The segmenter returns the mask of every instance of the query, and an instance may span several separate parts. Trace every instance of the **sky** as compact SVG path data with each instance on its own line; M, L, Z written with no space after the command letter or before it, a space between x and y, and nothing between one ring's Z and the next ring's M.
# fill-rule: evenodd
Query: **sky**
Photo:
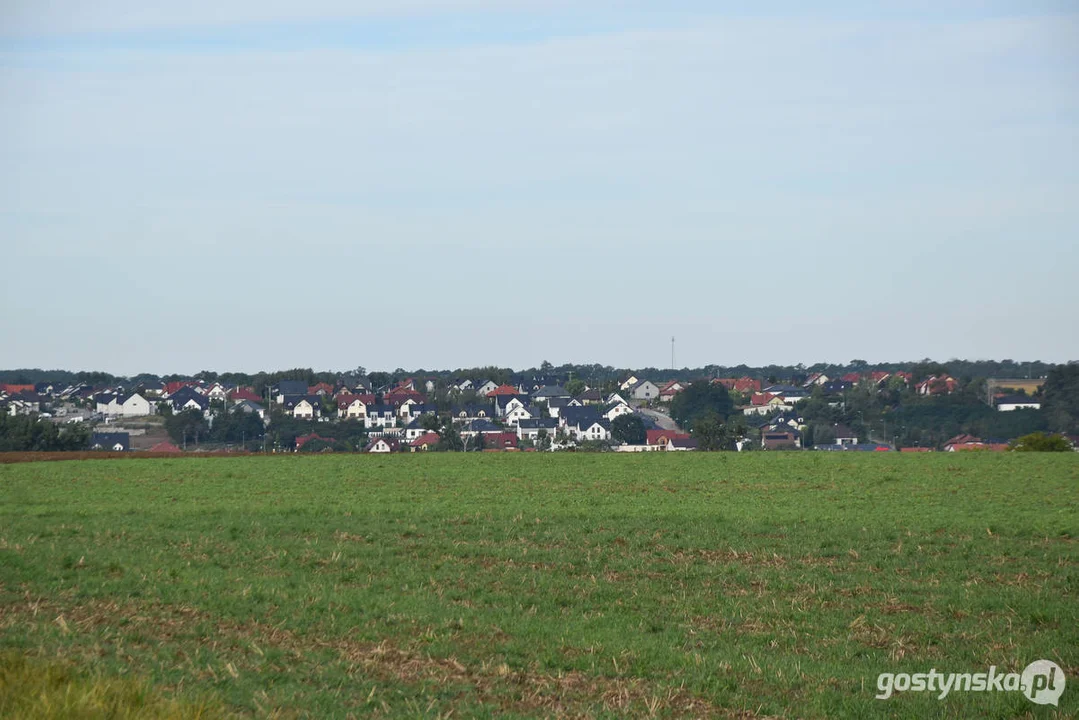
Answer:
M543 362L669 367L672 335L679 367L964 358L1064 361L1079 358L1079 5L1073 2L968 0L773 2L569 0L187 0L0 0L0 366L103 370L119 374L278 369L533 367Z

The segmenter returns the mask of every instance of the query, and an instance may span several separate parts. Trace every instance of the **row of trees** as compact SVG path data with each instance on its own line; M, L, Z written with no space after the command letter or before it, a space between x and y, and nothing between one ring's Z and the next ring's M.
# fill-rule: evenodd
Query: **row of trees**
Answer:
M40 420L35 416L11 416L0 413L0 452L15 451L74 451L87 449L91 433L89 426L79 423L61 425L45 420Z

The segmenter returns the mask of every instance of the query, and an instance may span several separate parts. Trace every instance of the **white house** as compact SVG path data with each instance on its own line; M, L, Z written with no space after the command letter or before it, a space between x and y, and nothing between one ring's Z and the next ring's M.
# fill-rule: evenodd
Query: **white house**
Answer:
M220 383L216 383L204 394L211 400L220 402L227 400L228 392Z
M369 447L368 452L373 453L390 453L394 450L393 446L389 440L385 438L379 438L372 443Z
M153 414L155 410L155 405L151 403L139 393L133 393L125 398L120 405L120 413L125 417L136 417L147 416Z
M522 420L528 420L536 418L539 414L519 403L506 413L505 418L505 422L509 425L515 425Z
M583 423L578 426L576 430L576 436L579 441L596 440L601 441L606 440L610 440L611 436L609 423L601 420L588 423Z
M488 393L493 391L499 387L499 385L489 380L475 388L476 394L481 397L485 397Z
M292 410L292 415L296 418L307 419L311 419L315 417L316 410L314 404L306 398L297 401Z
M999 398L996 404L996 409L1003 412L1019 410L1020 409L1040 409L1041 405L1040 401L1021 395L1012 395Z
M660 388L650 381L646 380L641 380L626 390L637 400L650 401L659 398Z
M633 410L629 405L622 403L615 403L607 407L607 408L604 412L604 416L608 421L612 421L621 415L632 414Z
M376 428L396 428L398 417L393 406L378 406L367 407L367 414L364 419L365 428L369 429Z
M367 403L361 398L355 397L348 401L339 402L338 411L338 417L352 420L365 418L367 413Z
M635 385L640 381L635 376L631 376L621 383L620 390L626 391L630 388Z

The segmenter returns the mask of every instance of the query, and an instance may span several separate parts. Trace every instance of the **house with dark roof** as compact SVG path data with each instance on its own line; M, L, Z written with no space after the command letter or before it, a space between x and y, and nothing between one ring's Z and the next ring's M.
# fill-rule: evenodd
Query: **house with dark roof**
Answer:
M539 437L541 430L546 432L548 437L553 438L557 431L558 427L558 420L555 418L533 418L519 421L516 425L518 438L522 440L526 439L535 441Z
M605 402L601 392L598 389L590 388L577 395L575 399L582 405L595 404L602 404Z
M801 438L801 432L794 428L787 428L782 430L766 431L762 432L761 441L762 448L771 450L790 449L798 449L802 447Z
M1041 402L1038 400L1025 395L1003 395L995 398L995 406L998 411L1005 412L1026 409L1030 409L1037 410L1041 408Z
M125 432L117 432L113 433L92 433L89 446L91 450L101 450L121 452L125 452L130 450L130 434Z
M569 400L572 396L561 385L551 385L549 386L544 386L535 391L531 396L534 401L546 401L552 398L563 398Z
M308 387L305 381L298 380L283 380L278 383L275 395L277 404L284 404L287 397L302 397L308 395Z

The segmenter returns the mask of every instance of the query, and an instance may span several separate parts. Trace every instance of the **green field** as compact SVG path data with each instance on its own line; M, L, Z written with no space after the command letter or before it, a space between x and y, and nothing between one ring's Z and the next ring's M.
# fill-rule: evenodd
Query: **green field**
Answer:
M722 717L1075 717L1079 707L1079 454L672 453L668 454L446 454L411 456L307 456L0 464L0 650L8 665L28 662L86 683L147 682L166 701L228 714L289 717L717 716ZM874 699L878 672L1014 672L1043 657L1063 667L1070 683L1058 706L1035 706L1018 693L900 693L886 701ZM4 673L0 664L0 714L45 715Z

